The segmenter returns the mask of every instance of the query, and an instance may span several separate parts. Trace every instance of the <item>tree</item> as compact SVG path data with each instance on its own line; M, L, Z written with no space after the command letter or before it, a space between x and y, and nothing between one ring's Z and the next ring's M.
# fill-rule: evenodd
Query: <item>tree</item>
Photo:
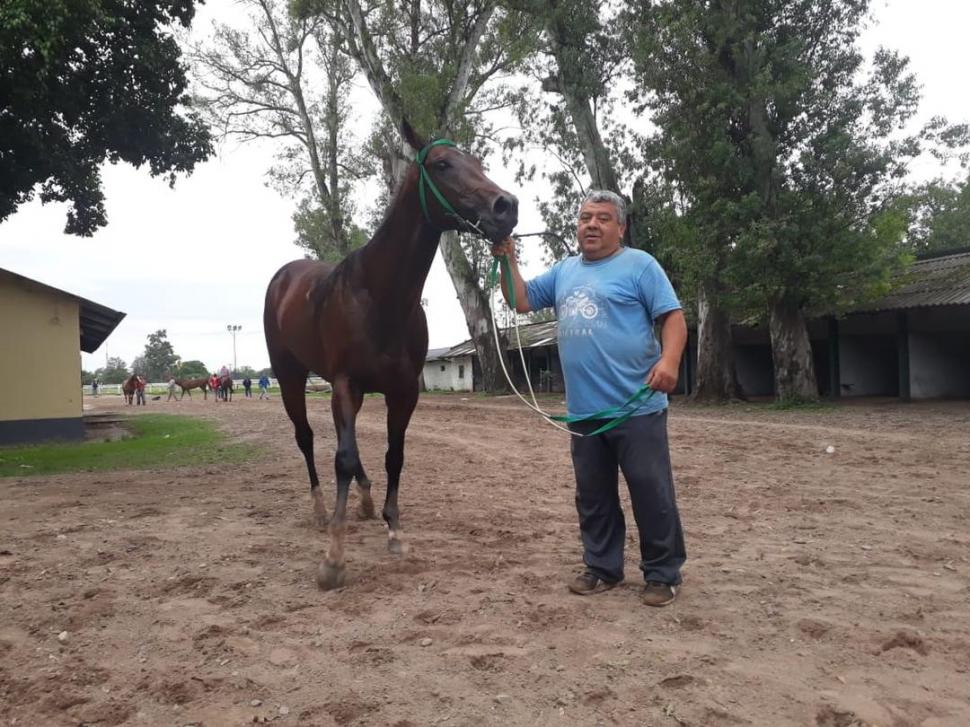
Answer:
M144 370L138 372L152 381L160 381L175 372L179 358L175 353L172 345L167 339L167 329L160 329L147 336L147 343L142 357Z
M960 184L948 184L940 179L917 188L912 197L912 212L913 218L906 244L916 253L964 248L970 246L970 176Z
M176 373L179 378L192 378L207 377L209 373L204 363L199 360L180 361Z
M70 201L65 232L88 236L107 223L99 168L103 161L125 161L137 167L147 164L152 176L166 175L172 185L178 172L189 172L212 153L208 131L189 103L179 46L173 34L174 26L189 27L194 14L193 0L76 0L8 0L0 5L0 139L4 139L0 163L0 221L4 220L39 189L42 202Z
M399 129L403 119L427 137L431 132L451 138L482 157L488 148L478 141L489 134L485 114L507 104L501 87L486 89L486 84L516 69L531 42L530 25L522 15L499 7L496 0L468 3L451 0L409 0L401 7L379 1L365 10L358 0L305 0L294 4L300 14L323 17L363 72L385 115L385 127ZM455 289L480 362L484 387L488 392L505 390L492 330L491 316L472 249L485 250L481 242L471 239L463 246L458 234L443 233L439 248ZM383 163L389 188L396 185L413 159L414 151L385 144Z
M319 17L291 15L282 0L243 0L251 11L248 30L238 30L223 24L216 25L212 42L196 47L191 55L202 93L200 103L222 138L279 140L283 143L270 177L281 194L304 194L294 218L298 235L297 244L319 259L338 261L366 240L366 234L353 222L352 183L372 175L374 170L354 148L348 122L350 112L348 96L355 69L328 27Z
M817 398L817 388L805 316L834 311L885 291L892 273L905 262L898 245L905 228L904 180L909 160L930 146L953 147L964 143L966 130L937 119L913 136L899 134L918 107L918 88L904 57L881 48L875 55L868 75L857 42L870 0L713 0L634 0L627 16L640 96L660 131L654 141L664 172L688 204L690 228L697 233L697 247L679 257L686 273L717 284L714 294L734 310L756 310L769 323L777 397L805 401Z
M90 385L95 377L95 373L86 371L82 367L81 372L81 381L82 385Z
M131 375L124 360L118 357L109 357L106 362L106 366L98 369L94 372L94 376L102 383L111 384L121 384Z
M259 374L256 370L249 366L244 365L236 369L232 372L232 377L235 379L244 379L242 378L258 379Z

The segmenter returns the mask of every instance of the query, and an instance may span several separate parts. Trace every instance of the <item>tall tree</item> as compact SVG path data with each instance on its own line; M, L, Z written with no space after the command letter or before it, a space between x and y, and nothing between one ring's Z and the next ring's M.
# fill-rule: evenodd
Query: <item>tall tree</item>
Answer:
M782 399L812 400L818 392L805 320L810 313L833 310L884 290L891 273L902 263L898 244L906 223L901 204L908 161L930 144L961 144L967 132L937 119L916 135L901 136L903 127L918 108L918 88L903 56L882 49L875 54L869 74L857 42L870 0L633 0L628 14L639 87L660 131L659 144L671 174L688 199L703 253L681 259L699 275L714 265L713 279L742 305L761 309L771 335L776 394Z
M489 132L484 114L506 103L500 89L489 90L486 85L516 68L531 41L528 26L519 14L500 8L495 0L467 3L456 0L408 0L401 7L379 1L364 9L358 0L336 2L305 0L295 4L300 14L326 17L360 67L392 128L400 128L403 118L425 135L433 133L449 137L484 157L488 149L480 141ZM439 248L452 281L481 365L484 389L497 392L506 388L498 360L499 353L493 339L491 316L479 272L458 234L444 233ZM396 185L413 159L414 152L399 146L384 146L389 155L384 159L389 185ZM466 245L481 245L476 241L467 241Z
M246 30L216 23L212 39L196 45L192 58L200 90L200 105L222 138L280 140L283 144L270 175L276 187L287 196L300 189L304 196L294 217L298 244L319 259L340 260L367 237L353 221L352 185L374 172L363 156L356 152L349 124L348 92L356 71L327 24L319 17L294 17L283 0L242 0L250 11Z
M165 377L175 373L179 357L175 354L172 344L167 340L167 329L160 329L147 336L147 342L141 358L143 370L137 372L152 381L161 381Z
M921 186L915 190L912 199L912 210L913 218L906 244L916 253L947 250L970 247L970 176L958 184L949 184L941 179Z
M70 202L65 232L88 236L107 223L100 173L101 163L124 161L138 167L147 164L152 176L166 175L172 184L177 173L189 171L212 154L209 133L189 102L179 46L172 33L178 25L187 29L194 16L194 0L7 0L0 5L0 148L0 222L33 197L38 184L42 202Z
M101 383L114 384L123 383L128 377L130 373L124 360L118 357L109 357L106 362L106 366L98 369L94 372L94 377L98 379Z

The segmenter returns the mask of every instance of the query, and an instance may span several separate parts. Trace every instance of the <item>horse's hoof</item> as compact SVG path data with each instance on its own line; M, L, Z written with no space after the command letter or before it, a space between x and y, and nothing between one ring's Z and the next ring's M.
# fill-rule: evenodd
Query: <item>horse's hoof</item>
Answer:
M403 555L408 552L408 548L406 544L397 538L388 539L388 550L391 554L398 555Z
M343 586L346 575L346 569L343 565L337 566L324 561L319 565L316 578L318 586L322 590L332 590Z

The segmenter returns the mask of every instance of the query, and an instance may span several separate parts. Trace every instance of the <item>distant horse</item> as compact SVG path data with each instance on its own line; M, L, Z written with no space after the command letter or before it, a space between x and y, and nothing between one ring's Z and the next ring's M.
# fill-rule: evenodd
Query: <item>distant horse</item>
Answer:
M317 571L317 584L325 590L341 586L345 576L344 553L346 508L351 478L357 480L360 498L359 517L375 517L369 481L360 461L354 424L366 392L383 392L387 408L388 447L385 459L388 482L382 515L388 526L388 549L393 553L403 553L397 496L404 457L405 432L418 398L418 382L427 350L428 336L426 319L419 300L443 230L474 228L496 243L509 235L517 222L517 199L485 177L478 159L455 148L452 143L442 139L426 145L406 123L401 126L404 138L418 153L374 238L336 265L303 259L282 266L269 283L264 310L264 328L271 365L279 382L284 406L295 428L295 440L306 461L317 527L327 524L327 511L320 489L313 456L313 434L307 419L304 388L310 370L332 383L331 405L338 441L335 463L337 491L326 558Z
M218 383L219 388L218 391L223 401L232 401L233 385L233 381L230 375L224 375L219 378Z
M191 389L196 388L200 388L204 395L204 399L207 399L207 393L209 386L208 381L208 377L199 377L201 378L181 379L176 380L177 385L181 386L181 390L180 400L187 392L192 399Z
M122 392L125 400L128 405L132 405L137 387L138 379L137 375L133 374L122 383Z

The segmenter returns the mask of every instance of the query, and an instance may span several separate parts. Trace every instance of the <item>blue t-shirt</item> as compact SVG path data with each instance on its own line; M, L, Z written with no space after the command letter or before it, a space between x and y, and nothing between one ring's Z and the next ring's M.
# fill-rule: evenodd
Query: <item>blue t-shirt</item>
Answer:
M659 316L682 307L670 282L657 260L642 250L623 247L614 255L598 261L586 261L580 256L573 256L559 262L543 274L525 284L531 310L555 306L558 320L558 344L565 380L568 413L573 416L586 416L623 403L643 384L648 373L660 358L661 347L654 333L654 323ZM649 414L667 408L667 394L657 392L637 407L635 415Z

